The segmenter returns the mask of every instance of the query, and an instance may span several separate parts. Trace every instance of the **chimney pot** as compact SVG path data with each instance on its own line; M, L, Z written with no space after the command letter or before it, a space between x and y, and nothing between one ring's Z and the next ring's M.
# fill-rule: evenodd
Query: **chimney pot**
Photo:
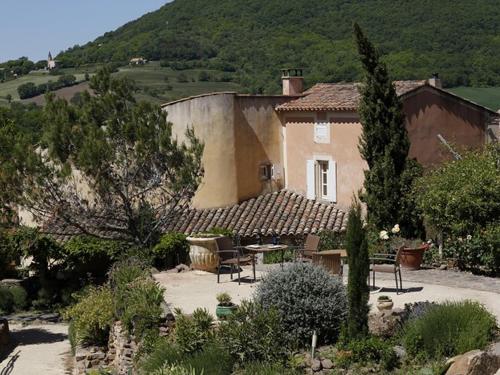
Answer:
M431 78L428 81L429 85L430 85L437 88L442 88L442 85L441 80L439 77L439 73L433 73Z
M299 68L293 68L289 69L282 69L282 81L283 95L288 96L294 96L302 94L303 90L303 69Z

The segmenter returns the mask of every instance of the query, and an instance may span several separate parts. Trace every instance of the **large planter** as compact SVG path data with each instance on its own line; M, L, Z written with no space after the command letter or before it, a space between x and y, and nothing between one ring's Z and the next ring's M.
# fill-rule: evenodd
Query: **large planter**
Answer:
M219 237L210 237L202 238L192 237L188 237L187 240L189 242L190 248L189 254L192 268L198 270L213 272L217 270L218 262L217 247L215 239Z
M423 245L416 248L405 248L401 249L400 258L400 263L401 267L407 270L419 270L421 266L423 258L424 252L428 249L428 245Z

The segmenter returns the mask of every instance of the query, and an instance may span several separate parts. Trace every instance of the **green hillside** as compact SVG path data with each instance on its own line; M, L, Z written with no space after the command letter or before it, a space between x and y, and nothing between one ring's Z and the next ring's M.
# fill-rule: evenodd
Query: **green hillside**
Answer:
M83 46L75 46L56 58L68 66L97 62L126 61L131 57L136 56L167 62L175 69L193 68L214 69L220 71L235 72L234 79L248 91L274 93L279 91L279 68L288 66L305 68L306 76L309 85L317 81L351 81L360 77L360 70L351 35L352 21L358 22L383 53L393 76L397 79L427 78L434 72L439 72L446 86L481 86L500 85L500 8L497 0L483 0L476 2L465 0L401 0L396 2L392 0L176 0L159 9L102 36Z
M491 109L496 111L500 109L500 87L455 87L448 90L457 95L468 99Z

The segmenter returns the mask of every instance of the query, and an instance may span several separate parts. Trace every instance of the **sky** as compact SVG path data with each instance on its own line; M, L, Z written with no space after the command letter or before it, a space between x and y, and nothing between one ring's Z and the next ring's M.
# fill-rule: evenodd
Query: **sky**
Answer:
M78 44L82 45L109 31L113 30L127 22L138 18L148 12L154 11L169 1L164 0L25 0L1 0L0 13L0 62L25 56L36 62L37 60L46 59L49 51L55 56L61 51Z

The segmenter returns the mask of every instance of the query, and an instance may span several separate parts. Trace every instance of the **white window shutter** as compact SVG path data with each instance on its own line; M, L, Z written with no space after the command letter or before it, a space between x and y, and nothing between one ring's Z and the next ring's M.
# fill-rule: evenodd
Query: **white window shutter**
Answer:
M308 199L315 199L315 161L313 160L307 160L306 163L306 177L307 189L307 193L306 195Z
M328 177L328 200L335 202L337 201L337 191L336 170L336 162L331 160L330 160L329 164Z

